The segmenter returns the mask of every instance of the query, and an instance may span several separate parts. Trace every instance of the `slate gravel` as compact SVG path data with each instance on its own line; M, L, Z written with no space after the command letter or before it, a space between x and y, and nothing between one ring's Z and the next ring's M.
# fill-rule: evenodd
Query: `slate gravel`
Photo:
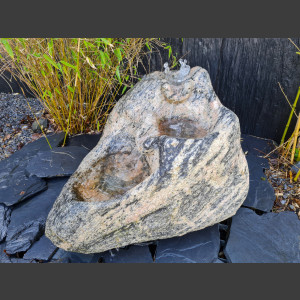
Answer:
M34 113L38 116L42 114L43 110L43 106L41 104L38 99L32 98L28 98L26 99L23 95L15 93L16 94L8 94L0 93L0 146L1 144L0 153L0 161L8 157L13 153L29 142L32 141L32 137L34 133L31 128L31 124L34 120ZM26 101L27 100L32 110L31 111Z

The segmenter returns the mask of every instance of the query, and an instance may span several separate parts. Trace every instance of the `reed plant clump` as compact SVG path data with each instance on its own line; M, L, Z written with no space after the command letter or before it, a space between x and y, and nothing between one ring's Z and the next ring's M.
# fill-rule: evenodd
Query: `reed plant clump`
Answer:
M291 108L290 116L289 116L279 147L283 160L287 163L292 167L294 163L300 161L300 113L298 114L296 113L296 109L300 95L300 86L298 89L295 100L294 100L293 104L291 104L283 90L280 84L279 85L285 97ZM286 140L286 135L290 126L291 121L294 115L297 118L296 125L291 136ZM292 43L298 50L296 53L300 56L300 50L298 46L290 39L289 39ZM293 179L296 183L300 175L300 169ZM292 172L293 171L289 170L290 176L292 179Z
M137 70L143 59L148 53L161 48L167 49L170 57L174 59L171 47L156 38L1 38L0 43L0 57L3 67L27 85L33 93L42 103L51 116L58 129L63 130L66 134L73 134L85 132L89 130L102 130L109 114L116 101L117 95L123 94L138 78Z

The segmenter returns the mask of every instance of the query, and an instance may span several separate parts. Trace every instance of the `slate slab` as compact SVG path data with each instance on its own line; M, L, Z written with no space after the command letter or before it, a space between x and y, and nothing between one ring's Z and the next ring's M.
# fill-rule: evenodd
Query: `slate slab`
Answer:
M142 246L132 245L123 249L123 248L118 250L114 249L110 251L106 251L103 256L103 263L153 263L153 259L150 251L148 246Z
M243 151L257 155L263 156L271 152L274 148L274 143L271 139L266 139L250 135L242 134L241 135L241 139L242 137L241 143Z
M25 171L25 169L20 169L17 165L18 170L14 169L13 171L3 172L0 173L0 203L10 206L23 201L36 194L47 189L47 185L44 180L35 176L28 176Z
M31 248L27 251L23 257L24 259L31 260L33 259L46 261L49 260L54 253L58 248L57 248L44 234L38 241L33 244Z
M246 157L248 163L249 171L249 178L250 182L249 191L247 196L243 204L243 206L254 208L266 212L270 212L274 204L276 197L272 186L267 179L264 172L264 169L269 168L268 160L257 156L256 154L248 153Z
M36 261L34 260L28 260L23 258L19 258L11 256L6 255L4 252L5 248L6 248L6 244L5 243L1 243L3 244L0 244L0 263L36 263Z
M0 263L11 263L9 256L5 254L4 249L5 251L6 245L5 243L0 243Z
M77 146L85 148L89 150L89 151L93 149L96 146L100 139L102 134L82 134L74 136L68 138L66 145L66 146L70 147L71 146Z
M215 263L226 263L224 261L218 258L219 259L216 259L212 262Z
M10 221L11 209L7 207L4 205L0 204L0 242L2 242L5 238L7 233L8 225Z
M44 151L49 149L49 146L44 136L40 139L28 144L18 151L13 154L7 159L0 161L0 202L10 206L25 200L34 195L46 189L46 182L42 179L35 176L29 176L25 169L30 159L37 154L38 151ZM48 140L52 147L59 146L62 142L65 134L63 133L54 134L47 136Z
M61 190L68 179L68 177L59 178L49 179L47 183L49 188L44 192L40 193L29 200L20 204L12 211L10 223L8 227L6 240L9 253L14 253L28 250L32 243L36 240L43 234L44 226L47 216L54 202L58 196Z
M246 154L246 157L249 169L250 181L250 185L248 195L243 204L243 206L254 208L266 212L270 212L273 206L274 202L276 198L273 187L271 185L268 181L265 175L264 170L269 168L269 164L267 159L263 158L264 155L270 153L274 149L274 145L272 140L256 137L249 135L242 134L242 139L241 143L243 150Z
M224 253L229 262L236 263L300 263L300 221L295 213L291 212L271 213L267 213L262 215L258 215L250 209L246 208L241 208L233 218L229 238Z
M34 260L28 260L21 258L16 258L12 257L11 259L10 257L10 262L13 263L36 263L36 261Z
M101 256L101 253L89 254L84 254L66 251L62 249L58 249L58 250L54 255L51 260L51 263L97 263Z
M25 224L16 228L9 230L7 236L6 249L5 249L8 254L14 254L20 252L26 251L31 245L34 241L35 241L42 235L44 228L43 220L38 219L40 220L33 221Z
M26 157L26 158L34 156L38 151L44 151L49 149L50 148L48 142L49 142L52 148L57 147L59 147L63 142L65 134L64 132L58 132L60 133L56 133L47 135L48 143L44 136L33 142L28 144L15 153L11 156L9 156L13 158L13 156Z
M71 176L75 171L78 167L83 158L88 154L89 150L83 147L73 146L66 147L59 147L44 151L39 151L29 162L26 169L29 174L33 176L34 175L38 177L46 178L67 176Z
M157 244L155 263L211 263L218 258L218 254L220 247L220 236L218 224L215 225L202 230L190 233L180 237L176 237L164 240L159 240Z

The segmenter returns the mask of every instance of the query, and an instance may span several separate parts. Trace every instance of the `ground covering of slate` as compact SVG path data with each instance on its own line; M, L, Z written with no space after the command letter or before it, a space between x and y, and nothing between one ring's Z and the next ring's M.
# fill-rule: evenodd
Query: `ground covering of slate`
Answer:
M0 161L0 263L7 263L229 263L252 262L300 262L300 222L295 213L287 211L277 213L271 212L275 198L274 190L266 178L265 171L269 167L267 159L262 158L261 154L273 149L271 141L244 135L242 137L242 146L248 162L250 173L250 187L248 196L243 205L233 217L211 227L179 237L128 246L120 249L113 249L104 253L84 254L68 252L58 248L44 235L45 220L55 200L69 177L76 169L83 158L98 142L100 135L79 135L68 139L67 147L60 147L64 136L61 132L47 137L54 149L50 150L44 138L28 144L5 160Z

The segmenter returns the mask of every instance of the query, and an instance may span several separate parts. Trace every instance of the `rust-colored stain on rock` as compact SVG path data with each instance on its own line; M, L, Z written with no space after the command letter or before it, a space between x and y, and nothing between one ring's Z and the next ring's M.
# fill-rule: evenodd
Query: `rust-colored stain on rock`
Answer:
M74 186L75 191L82 201L105 201L117 196L122 195L137 185L150 175L149 167L145 157L136 151L132 151L131 153L120 153L109 155L101 160L91 171L85 181Z

